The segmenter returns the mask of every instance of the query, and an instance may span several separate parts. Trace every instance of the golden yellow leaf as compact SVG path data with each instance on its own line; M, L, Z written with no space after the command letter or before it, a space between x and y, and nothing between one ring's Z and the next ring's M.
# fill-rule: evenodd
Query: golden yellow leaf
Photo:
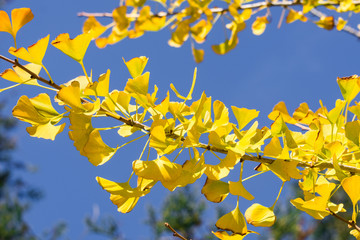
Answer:
M136 21L135 24L135 29L142 31L159 31L165 26L166 22L166 16L160 17L158 16L154 16L150 9L150 6L144 6L140 11L139 16Z
M280 159L276 159L274 162L269 165L268 166L273 173L277 176L283 181L289 181L292 179L290 178L297 179L301 179L302 177L299 170L298 171L297 166L298 162L294 161L287 161Z
M26 129L30 136L40 138L52 140L55 140L56 135L62 132L66 124L66 123L61 124L61 125L54 126L51 122L48 122L48 123L40 125L36 125L29 127L26 128Z
M238 163L239 163L241 155L237 154L233 151L229 150L225 158L221 160L219 164L214 165L206 164L206 168L205 173L208 177L210 179L215 180L219 180L229 175L230 170Z
M242 183L242 180L240 180L236 182L229 181L229 192L233 195L240 196L250 201L254 199L254 196L246 190Z
M131 211L135 206L139 199L141 197L149 193L150 189L146 189L142 190L137 187L138 188L132 188L129 184L128 182L120 183L114 182L100 177L96 177L96 179L100 186L105 190L111 194L110 196L110 200L118 207L118 211L123 213L127 213Z
M345 101L349 103L357 96L360 91L360 77L359 77L356 75L352 75L352 76L340 78L337 78L337 82L339 86L343 97Z
M262 16L264 17L257 17L255 21L253 22L252 27L252 31L254 35L260 35L265 31L266 25L267 24L270 22L268 21L266 16Z
M150 161L135 160L132 165L133 170L136 175L143 178L150 179L163 182L164 181L173 181L177 179L181 174L182 170L182 166L176 163L173 163L169 161L166 157L160 157L162 158Z
M112 31L108 37L100 37L95 40L95 43L98 48L104 48L108 45L111 45L116 43L122 40L128 36L129 34L128 30L120 31L118 26L117 25L112 28Z
M198 43L200 43L200 44L204 42L208 34L212 28L212 23L209 21L204 20L206 19L202 19L199 21L194 25L190 28L192 38Z
M159 155L169 154L175 150L179 147L181 143L181 139L179 138L175 140L166 136L165 131L166 123L167 125L166 120L158 120L153 122L151 127L150 134L150 147L151 147L156 149Z
M235 116L238 123L238 129L241 130L251 121L257 117L258 117L259 113L259 111L254 110L256 109L237 108L239 107L231 106L233 113Z
M222 240L240 240L244 239L247 234L242 235L240 234L234 234L230 235L225 231L219 231L215 232L212 232L215 236Z
M360 176L356 175L353 175L353 176L345 178L341 183L342 186L344 190L347 194L351 200L353 205L353 209L352 220L356 222L356 220L358 213L356 209L358 201L360 200L360 187L359 189L360 183Z
M298 122L290 116L288 112L287 108L284 102L280 101L282 102L277 103L274 107L272 111L268 116L268 118L274 121L277 119L280 113L283 119L286 123L295 124Z
M125 87L125 91L129 93L133 93L137 95L141 95L145 96L148 92L148 87L150 74L151 73L147 72L142 75L140 75L136 77L133 79L128 79L128 81Z
M297 20L299 20L306 23L307 19L301 11L299 11L299 12L292 9L291 8L286 18L286 23L291 23Z
M7 32L11 34L12 34L12 27L10 19L8 15L5 11L1 10L0 11L0 31L3 32Z
M227 39L225 42L221 43L218 45L212 45L212 49L216 54L223 55L227 53L235 48L238 42L238 39L235 35L235 39L231 41Z
M275 223L276 217L272 209L268 207L263 206L257 203L256 203L252 205L246 210L245 215L246 221L256 227L270 227Z
M123 58L123 60L129 71L131 76L134 78L141 76L145 68L148 61L148 58L144 57L146 56L142 56L140 57L134 58L126 62ZM147 94L147 89L146 92Z
M117 149L118 148L112 148L107 145L104 143L98 130L94 129L88 136L88 140L84 146L83 150L84 156L86 156L91 163L96 166L101 165L105 163L112 158L112 156L116 153Z
M107 29L107 28L97 21L95 17L91 16L87 18L88 19L84 22L83 29L83 33L89 33L92 37L92 39L96 39L97 38L104 33Z
M176 29L172 34L171 38L168 42L169 45L173 47L179 47L188 39L189 35L190 27L188 22L184 21L179 23Z
M78 114L74 112L70 112L69 117L70 121L69 134L69 138L74 141L74 145L81 155L86 156L86 154L84 151L84 147L88 141L90 133L94 130L91 123L91 116L89 116L82 114Z
M337 21L336 29L339 31L340 31L344 28L348 21L344 20L343 18L339 17Z
M197 73L197 68L194 69L192 84L189 92L187 96L185 97L180 94L172 83L171 82L170 87L174 92L178 98L185 100L190 100L192 99L192 95L196 81Z
M331 30L333 29L335 25L334 21L334 17L332 16L326 16L321 17L319 21L315 22L318 26L327 30Z
M64 33L59 35L58 35L55 40L51 42L52 45L67 55L80 63L82 62L87 49L91 41L92 35L88 33L84 33L79 35L75 38L71 40L68 33Z
M216 227L221 229L231 231L234 233L242 234L242 235L247 233L247 225L244 217L242 213L241 213L237 204L236 208L232 211L226 214L219 219L218 220L215 225L216 225Z
M229 184L225 182L218 180L212 180L208 178L207 179L201 191L201 192L206 198L208 200L212 202L218 203L223 201L227 196L229 193Z
M197 49L194 47L192 47L192 52L195 62L198 63L202 62L204 58L204 50L202 49Z
M22 47L23 48L16 49L12 47L9 49L9 53L15 56L28 62L34 63L40 65L42 65L42 61L47 49L48 44L50 35L47 36L41 39L36 43L28 47L28 50Z
M34 85L39 86L38 80L31 78L31 75L19 67L14 65L13 69L8 69L1 73L0 76L6 80L18 83L30 85ZM38 75L40 72L42 67L39 65L33 63L29 63L29 64L24 65L24 67Z
M71 107L75 110L80 111L85 111L85 109L83 105L82 104L80 96L80 85L78 81L73 81L70 86L64 87L58 92L57 97L59 99Z
M98 81L93 83L92 85L85 89L84 94L87 95L92 95L105 97L109 96L109 85L110 75L110 71L108 68L107 72L100 75Z
M29 8L16 8L18 9L13 9L11 13L11 23L8 14L4 11L0 11L0 31L11 33L10 34L14 37L12 38L16 39L17 32L26 24L34 18L33 14Z

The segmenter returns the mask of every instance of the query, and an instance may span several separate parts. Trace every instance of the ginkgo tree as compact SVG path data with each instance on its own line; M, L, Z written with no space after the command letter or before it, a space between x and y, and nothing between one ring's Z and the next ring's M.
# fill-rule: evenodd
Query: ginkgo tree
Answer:
M21 96L13 110L13 116L31 125L26 129L30 136L52 140L63 131L67 131L76 149L95 166L106 164L112 158L119 148L143 138L147 138L138 158L132 162L132 171L127 182L118 182L100 177L95 178L100 186L110 194L110 199L117 207L119 212L128 213L135 207L140 198L150 193L156 183L171 191L206 178L201 193L211 202L220 203L231 194L237 198L232 210L217 220L216 225L220 230L213 234L220 239L243 239L249 234L256 233L249 224L255 227L271 227L276 220L274 209L284 185L292 179L298 180L303 197L290 200L293 206L319 220L331 215L343 222L353 236L360 240L360 228L357 224L360 195L360 168L359 164L360 142L360 104L354 101L360 90L360 77L355 75L337 80L343 98L336 100L334 109L329 109L320 102L320 108L313 112L304 102L290 116L284 102L278 103L268 117L272 122L271 126L260 128L256 120L259 114L257 110L233 106L229 109L222 101L215 100L203 93L198 101L192 99L197 73L195 69L192 83L188 94L182 95L173 84L162 101L157 98L158 89L156 84L150 92L149 72L144 72L149 58L141 56L124 62L131 76L122 90L110 89L110 69L98 77L88 73L83 61L87 49L92 40L100 35L97 22L93 22L86 32L72 39L68 34L60 34L50 44L80 64L85 74L69 81L60 83L50 75L43 62L51 37L46 36L27 48L16 46L17 31L34 18L29 8L12 9L11 17L4 11L0 11L0 31L8 33L13 37L15 46L9 48L9 53L14 56L14 60L0 54L1 59L15 66L2 72L1 77L15 84L0 91L23 85L34 85L47 90L52 90L53 96L43 92L32 98ZM239 207L239 198L254 201L251 190L244 187L243 182L266 172L272 172L282 181L278 195L271 206L265 206L255 202L242 214ZM142 7L144 3L126 1L127 5L135 9L131 20L135 21L135 26L142 34L146 29L139 28L139 24L159 30L158 23L161 19L151 17L149 8ZM124 145L112 147L105 143L101 135L102 130L117 131L120 137L133 139ZM345 209L343 203L332 203L332 196L342 187L353 204L351 209ZM93 123L96 118L111 118L119 121L121 125L98 129ZM114 12L118 21L128 28L127 10L122 6ZM243 179L245 161L259 162L252 176ZM324 4L328 6L339 5L338 11L356 11L357 3L350 2L348 6L341 2ZM195 2L208 17L213 13L205 2ZM201 11L191 8L183 11L184 17L176 17L179 27L183 20L189 20L187 11ZM238 178L234 182L227 178L234 169L239 164ZM242 12L236 19L246 18L240 1L235 9ZM346 219L340 214L346 211L352 213L351 219ZM308 8L313 9L320 2L310 2ZM56 102L63 110L59 112L53 107ZM178 238L184 238L174 230L168 226ZM230 121L230 113L237 119L234 123ZM39 76L42 68L46 77ZM134 30L126 34L140 34ZM157 153L152 159L150 151ZM110 41L109 38L94 41ZM216 158L218 162L213 164L212 158ZM252 27L256 34L256 23Z

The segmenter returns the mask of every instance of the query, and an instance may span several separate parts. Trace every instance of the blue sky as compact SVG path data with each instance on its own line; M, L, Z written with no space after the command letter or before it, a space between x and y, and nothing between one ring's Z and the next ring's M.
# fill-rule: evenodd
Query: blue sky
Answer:
M283 24L281 28L276 28L281 11L275 8L272 12L272 22L262 36L254 36L249 27L239 34L239 44L233 51L222 57L212 52L211 45L225 40L220 21L201 47L206 50L204 62L197 65L192 59L190 43L186 43L179 49L170 47L166 44L170 36L170 29L165 29L157 33L147 33L143 37L132 40L126 39L119 43L101 50L91 44L84 60L86 68L96 76L111 68L111 88L122 89L130 76L123 62L122 57L128 60L134 57L147 56L150 60L145 70L150 71L150 84L156 84L159 88L159 99L164 98L171 82L182 92L187 92L190 87L194 68L198 66L198 75L193 99L198 99L203 91L214 100L221 100L229 107L233 105L260 110L259 126L270 125L267 115L278 101L285 101L291 113L301 103L306 101L312 110L317 110L319 99L323 100L324 104L331 107L341 95L336 82L336 78L357 74L359 70L358 54L360 50L359 40L345 33L324 30L311 23L296 22L291 24ZM25 130L28 125L20 122L16 134L18 148L14 158L37 166L38 170L35 174L26 174L23 178L44 191L45 198L33 206L26 216L34 232L38 234L60 221L65 221L68 225L67 236L71 239L87 239L83 221L84 217L91 214L94 205L99 206L101 214L114 216L120 224L122 232L128 239L149 239L149 229L143 224L146 214L146 204L155 204L162 200L168 193L161 185L155 187L149 195L142 199L131 213L125 215L116 212L116 207L108 200L109 195L97 184L94 177L99 176L120 182L127 180L131 170L131 162L139 157L142 146L134 144L125 149L120 149L108 163L96 168L77 152L66 132L59 135L54 142L30 137ZM98 12L109 12L118 5L118 1L47 1L43 0L31 1L13 1L5 6L5 11L10 12L11 8L30 7L35 15L34 20L24 27L18 34L18 45L27 47L49 33L51 41L60 33L69 33L72 38L81 33L82 25L86 18L76 17L79 11ZM44 61L56 83L64 83L82 74L81 68L76 62L64 55L58 50L50 46ZM264 205L271 205L281 184L279 180L270 174L246 182L249 191L255 195L256 201ZM11 115L11 109L21 95L26 94L30 97L36 96L42 89L25 86L5 93L0 97L8 102L7 114ZM7 52L8 48L13 45L10 35L0 32L0 53L10 56ZM115 133L106 135L105 142L112 146L123 143L122 139ZM240 205L243 212L251 203L242 200ZM0 71L10 67L6 62L0 62ZM233 208L236 202L230 198L226 203ZM6 81L1 81L0 88L10 85ZM255 164L246 163L247 169L251 169ZM206 179L201 179L200 187Z

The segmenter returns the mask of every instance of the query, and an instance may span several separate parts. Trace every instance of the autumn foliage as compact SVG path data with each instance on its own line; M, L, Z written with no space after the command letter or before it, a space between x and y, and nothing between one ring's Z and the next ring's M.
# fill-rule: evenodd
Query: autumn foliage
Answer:
M199 100L192 100L196 79L196 68L189 92L183 95L173 84L165 99L157 99L158 88L149 86L149 72L144 72L148 60L145 56L124 61L130 75L124 90L109 89L111 74L110 69L98 77L88 73L82 61L88 46L93 38L99 47L114 43L125 37L139 37L147 31L157 31L170 23L175 29L169 42L173 46L180 46L190 35L198 43L202 43L218 17L214 16L222 11L231 15L231 22L228 26L232 36L222 44L213 46L214 51L222 54L233 48L237 42L237 33L245 27L245 23L252 15L252 10L240 1L226 2L228 9L218 10L209 7L210 1L188 1L189 6L177 12L183 1L175 1L167 8L168 12L154 15L144 1L130 1L114 10L111 16L114 22L104 28L92 15L84 24L84 33L72 39L66 34L60 34L50 44L78 62L85 74L65 83L57 83L46 69L42 61L50 41L48 35L27 48L16 46L16 33L33 18L30 8L13 9L11 19L6 12L0 10L0 31L12 34L15 45L8 50L17 60L12 60L1 55L1 59L13 64L13 68L4 71L0 77L16 84L2 90L21 85L33 85L52 90L54 97L43 92L32 98L21 96L13 110L13 116L31 125L26 130L33 137L55 140L56 136L64 131L68 131L69 137L80 154L84 156L95 166L106 164L122 146L108 146L101 137L101 131L116 131L120 136L133 142L143 138L148 138L143 149L139 149L140 157L132 163L132 171L127 182L117 182L100 177L96 179L100 186L110 194L110 199L122 213L130 212L136 205L139 199L150 193L154 184L161 184L171 192L206 177L201 193L210 201L220 203L229 195L238 197L234 209L217 220L216 225L220 230L213 234L220 239L241 239L254 232L252 227L271 227L276 219L274 209L284 184L292 179L298 180L304 197L290 200L293 206L319 220L331 215L344 222L353 236L360 240L360 229L356 224L359 212L358 203L360 199L360 120L360 104L353 101L360 91L360 77L355 75L337 80L343 99L336 100L334 109L329 109L322 105L315 111L311 110L306 103L302 103L290 116L284 102L279 102L268 116L273 122L270 126L259 129L257 119L259 111L233 106L229 108L221 101L215 100L203 93ZM264 206L254 202L243 214L239 208L239 197L254 201L251 189L244 188L243 181L269 171L275 174L282 182L279 193L272 206ZM340 12L357 11L357 5L347 1L323 4L318 1L303 2L303 13L290 9L287 14L286 21L306 20L304 14L321 4ZM333 203L331 199L339 188L343 188L353 204L353 209L345 209L343 203ZM96 118L116 118L122 125L96 129L91 122ZM254 34L261 34L268 23L267 15L256 18L252 25ZM251 177L243 179L243 165L247 160L260 163ZM241 166L237 181L228 181L227 177L237 164ZM316 23L321 27L330 28L329 19L325 18ZM340 214L345 211L352 212L352 219L344 219ZM107 28L113 28L108 37L100 37ZM148 153L152 150L157 152L157 158L151 160ZM63 110L59 113L52 105L57 103ZM209 158L219 159L217 164L209 164ZM187 161L179 162L179 155L186 156ZM43 68L46 74L46 78L39 75ZM230 122L230 114L235 117L236 122ZM266 2L269 6L281 3ZM339 18L337 26L343 24ZM128 7L134 10L128 14ZM193 48L196 57L198 49ZM20 64L20 59L27 63ZM167 3L159 1L163 6ZM134 28L129 29L133 22Z

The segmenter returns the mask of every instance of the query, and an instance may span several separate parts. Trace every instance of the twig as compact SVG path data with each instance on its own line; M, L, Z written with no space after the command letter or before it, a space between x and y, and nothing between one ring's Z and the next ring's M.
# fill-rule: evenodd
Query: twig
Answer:
M348 220L344 218L332 211L328 208L325 210L328 210L332 216L333 216L342 221L346 223L353 228L360 232L360 227L357 225L356 224L354 221L350 220Z
M173 236L176 237L177 237L183 240L187 240L187 239L178 233L166 222L165 224L164 222L165 227L169 228L173 233Z
M100 110L104 112L106 116L113 118L122 122L130 126L136 127L149 133L150 133L150 127L142 123L126 118L115 113L107 110L100 106ZM1 55L0 54L0 58L19 67L31 75L31 77L60 90L62 87L54 83L39 76L15 60L11 60ZM246 161L244 160L250 161L270 164L277 160L275 159L266 158L261 156L243 155L240 160ZM215 152L226 154L229 153L227 149L220 148L203 143L199 143L196 147L209 150ZM355 167L341 164L339 164L340 168L345 171L352 173L360 173L360 168ZM316 165L319 169L334 168L333 164L330 162L324 162ZM314 166L312 162L308 162L298 161L298 167L304 167L313 168ZM173 133L169 133L165 135L170 138L176 139L181 138L181 141L185 141L185 137L177 135ZM283 159L289 161L296 161L298 160L292 159ZM87 100L81 99L82 102L88 102ZM308 130L305 126L300 125L306 130Z

